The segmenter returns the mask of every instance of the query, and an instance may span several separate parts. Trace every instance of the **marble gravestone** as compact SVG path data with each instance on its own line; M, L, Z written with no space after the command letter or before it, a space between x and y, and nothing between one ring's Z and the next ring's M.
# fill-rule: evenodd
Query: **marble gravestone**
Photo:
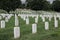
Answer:
M54 21L55 28L58 27L58 21L56 16L54 16L54 19L55 23Z
M45 22L45 30L49 30L49 23L47 22Z
M58 28L58 21L56 19L54 23L56 29L57 26Z
M51 21L51 17L49 17L49 21Z
M12 15L10 14L5 14L5 21L8 22L10 18L8 18Z
M56 20L56 18L58 17L54 16L54 20Z
M24 20L26 20L26 16L24 16Z
M24 13L23 18L25 21L27 16L25 14Z
M35 19L35 23L38 23L38 16L36 16Z
M8 17L9 20L13 15L14 14L10 14Z
M18 27L19 25L18 17L15 13L15 26Z
M30 18L26 17L26 24L29 24L29 19Z
M22 14L20 17L23 19L23 18Z
M53 16L51 14L49 17L49 20L50 22Z
M20 17L24 20L26 20L26 16L24 15L23 15Z
M1 28L5 28L5 21L3 19L1 22Z
M32 32L33 34L37 32L37 24L32 24Z
M8 20L8 16L7 17L6 15L5 20L7 23L9 19Z
M14 37L15 39L20 37L20 27L14 27Z
M0 14L4 19L6 15L7 14Z
M43 22L45 22L45 17L42 17Z
M8 18L9 14L6 14L5 17L5 21L8 22L10 20Z

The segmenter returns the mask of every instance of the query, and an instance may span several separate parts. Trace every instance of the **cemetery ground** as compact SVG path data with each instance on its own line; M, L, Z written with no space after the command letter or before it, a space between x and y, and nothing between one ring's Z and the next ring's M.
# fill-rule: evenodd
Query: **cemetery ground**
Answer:
M33 34L32 33L32 24L35 23L34 20L34 18L30 17L29 16L30 24L26 25L26 22L22 19L19 17L19 24L20 30L21 32L19 33L21 33L20 38L14 39L14 35L13 30L15 26L15 22L14 18L15 20L14 16L12 16L9 21L10 22L6 22L6 27L2 29L0 27L0 40L60 40L60 20L57 21L59 21L58 24L59 24L58 28L55 28L54 25L54 19L52 17L52 21L49 21L47 17L46 20L47 21L49 22L49 30L45 30L44 26L44 22L41 21L43 20L39 17L37 25L37 33Z

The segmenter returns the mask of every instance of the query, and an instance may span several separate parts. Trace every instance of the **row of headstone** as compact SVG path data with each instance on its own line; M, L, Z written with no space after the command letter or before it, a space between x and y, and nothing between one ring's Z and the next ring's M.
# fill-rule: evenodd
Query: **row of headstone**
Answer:
M3 19L1 22L1 28L5 28L5 21ZM45 22L45 28L47 31L49 24L48 22ZM55 20L54 24L56 28L57 26L58 28L58 20ZM15 19L15 26L18 26L19 24L17 19ZM26 21L26 24L29 24L28 18ZM16 16L15 14L16 18L18 17ZM46 25L47 25L47 26L46 27Z
M20 37L20 27L14 27L14 37L15 39ZM33 24L32 25L32 32L33 34L37 33L37 24L35 23ZM49 22L45 22L45 30L49 30ZM55 23L55 27L58 27L58 21L56 19ZM4 21L0 22L3 23L4 23ZM4 28L4 26L1 27Z
M15 26L18 26L19 25L18 20L18 18L16 14L15 15ZM58 22L56 18L56 16L54 16L55 21L54 25L56 26L54 27L58 27ZM26 21L26 24L29 24L29 18L27 17L23 19L27 20ZM35 19L35 23L38 23L38 16L36 16ZM42 16L43 22L45 22L45 20L44 16ZM51 21L52 16L50 19ZM10 15L9 19L11 17ZM8 19L8 18L9 17L5 18ZM6 21L8 21L7 19Z
M42 16L44 15L40 15L41 19L42 17L43 22L45 22L45 17L49 18L49 21L51 21L51 19L53 16L52 15L48 16L50 15L47 16L47 15ZM32 15L31 17L35 17L35 23L38 23L38 17L40 16L36 15ZM25 15L20 15L20 17L24 20L26 20L27 16Z
M5 17L5 21L8 22L9 20L13 15L14 14L7 14Z
M16 38L20 38L20 27L14 27L14 36L15 40ZM37 24L32 24L32 31L33 35L35 33L37 33Z
M14 27L14 38L19 38L20 36L20 27ZM32 24L32 31L33 35L35 33L37 33L37 24L33 23L35 24ZM45 22L45 30L49 30L49 23L47 22Z
M14 27L14 37L15 39L20 37L20 27ZM35 23L33 24L32 25L32 34L38 33L37 32L37 24ZM45 22L45 30L49 30L49 23L47 22Z
M18 14L18 16L23 16L21 15L26 16L33 17L34 16L38 16L36 15L41 16L39 15L46 17L54 16L53 14L47 14L49 15L45 14L46 15L42 14ZM12 15L13 16L15 15L13 14L0 14L2 17L3 15L3 18L6 16ZM54 15L58 17L60 17L59 15L60 15L60 14L58 14Z
M26 20L26 24L29 24L29 18L25 16L27 18L23 18ZM17 21L14 22L16 22L15 25L16 27L18 24L18 22L17 24L18 20L16 16L16 13L15 15L15 20L17 20ZM35 19L35 23L39 22L38 21L38 16L34 15L36 16ZM56 26L54 27L57 27L58 22L54 16L55 20L55 24ZM8 18L9 20L11 16L10 17L6 17L5 21L8 22ZM45 22L45 20L44 16L42 16L43 22ZM52 16L51 18L51 15L49 20L51 20ZM7 15L8 15L8 14L7 13ZM56 23L57 23L57 24L56 25Z
M15 26L17 27L14 27L14 38L19 38L20 36L20 27L18 27L19 23L18 25L18 18L16 14L15 15ZM32 32L33 34L37 32L37 25L38 24L32 24ZM3 19L1 22L1 28L5 28L5 21ZM49 30L49 23L47 22L45 22L45 30ZM55 16L54 20L55 18L55 24L54 22L55 27L58 27L58 22ZM24 20L26 20L26 24L29 24L29 18L28 17ZM36 16L35 21L37 23L38 21L38 16ZM42 15L43 23L45 20L43 16ZM9 17L10 18L5 18L7 19L11 18ZM50 18L50 20L51 20L51 19Z
M13 15L14 14L0 14L0 20L4 19L7 23L9 20Z
M60 20L60 16L58 15L53 15L49 14L51 15L40 15L40 17L41 17L43 22L45 22L45 18L49 18L49 21L51 21L52 17L55 17L53 16L58 17L59 17ZM33 14L35 15L31 14L33 15L28 15L28 17L36 17L35 18L35 23L38 23L38 19L37 15ZM22 19L26 21L27 19L26 20L27 15L25 14L20 14L22 15L19 14L18 16L21 16ZM28 23L27 21L26 23ZM38 16L39 16L39 15L38 14ZM28 18L28 19L29 19L30 18Z
M1 28L5 28L5 22L9 22L7 21L12 17L10 16L14 16L12 14L8 15L10 14L5 15L7 14L1 14L0 17L0 24ZM5 20L2 20L2 18L5 18ZM2 15L2 16L1 17L1 15Z

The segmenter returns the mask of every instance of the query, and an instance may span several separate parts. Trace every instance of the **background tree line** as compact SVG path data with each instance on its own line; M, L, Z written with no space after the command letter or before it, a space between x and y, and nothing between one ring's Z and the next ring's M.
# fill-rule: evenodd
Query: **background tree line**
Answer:
M53 2L54 3L50 4L51 3L45 0L26 0L26 3L24 4L21 3L21 0L0 0L0 9L6 10L7 12L12 11L13 11L18 8L25 9L23 8L34 10L38 11L36 10L43 10L48 11L49 10L56 11L60 12L60 1L58 0L53 1Z

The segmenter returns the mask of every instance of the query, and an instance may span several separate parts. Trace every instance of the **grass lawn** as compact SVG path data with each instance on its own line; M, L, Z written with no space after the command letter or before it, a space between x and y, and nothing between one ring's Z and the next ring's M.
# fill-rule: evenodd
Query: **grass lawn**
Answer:
M37 24L37 30L38 30L36 34L32 34L32 24L35 23L34 20L34 18L29 17L30 21L30 24L28 25L26 25L25 21L19 17L19 24L21 25L19 25L21 32L21 37L17 39L14 39L13 28L14 30L15 24L14 25L15 21L14 17L10 17L12 18L9 20L10 21L6 23L6 28L2 29L0 27L0 40L60 40L60 20L57 21L59 21L59 25L58 28L55 28L54 25L54 19L52 17L52 21L50 21L48 19L45 21L49 21L49 26L50 29L46 31L44 28L44 22L42 22L42 20L39 16L39 20Z

